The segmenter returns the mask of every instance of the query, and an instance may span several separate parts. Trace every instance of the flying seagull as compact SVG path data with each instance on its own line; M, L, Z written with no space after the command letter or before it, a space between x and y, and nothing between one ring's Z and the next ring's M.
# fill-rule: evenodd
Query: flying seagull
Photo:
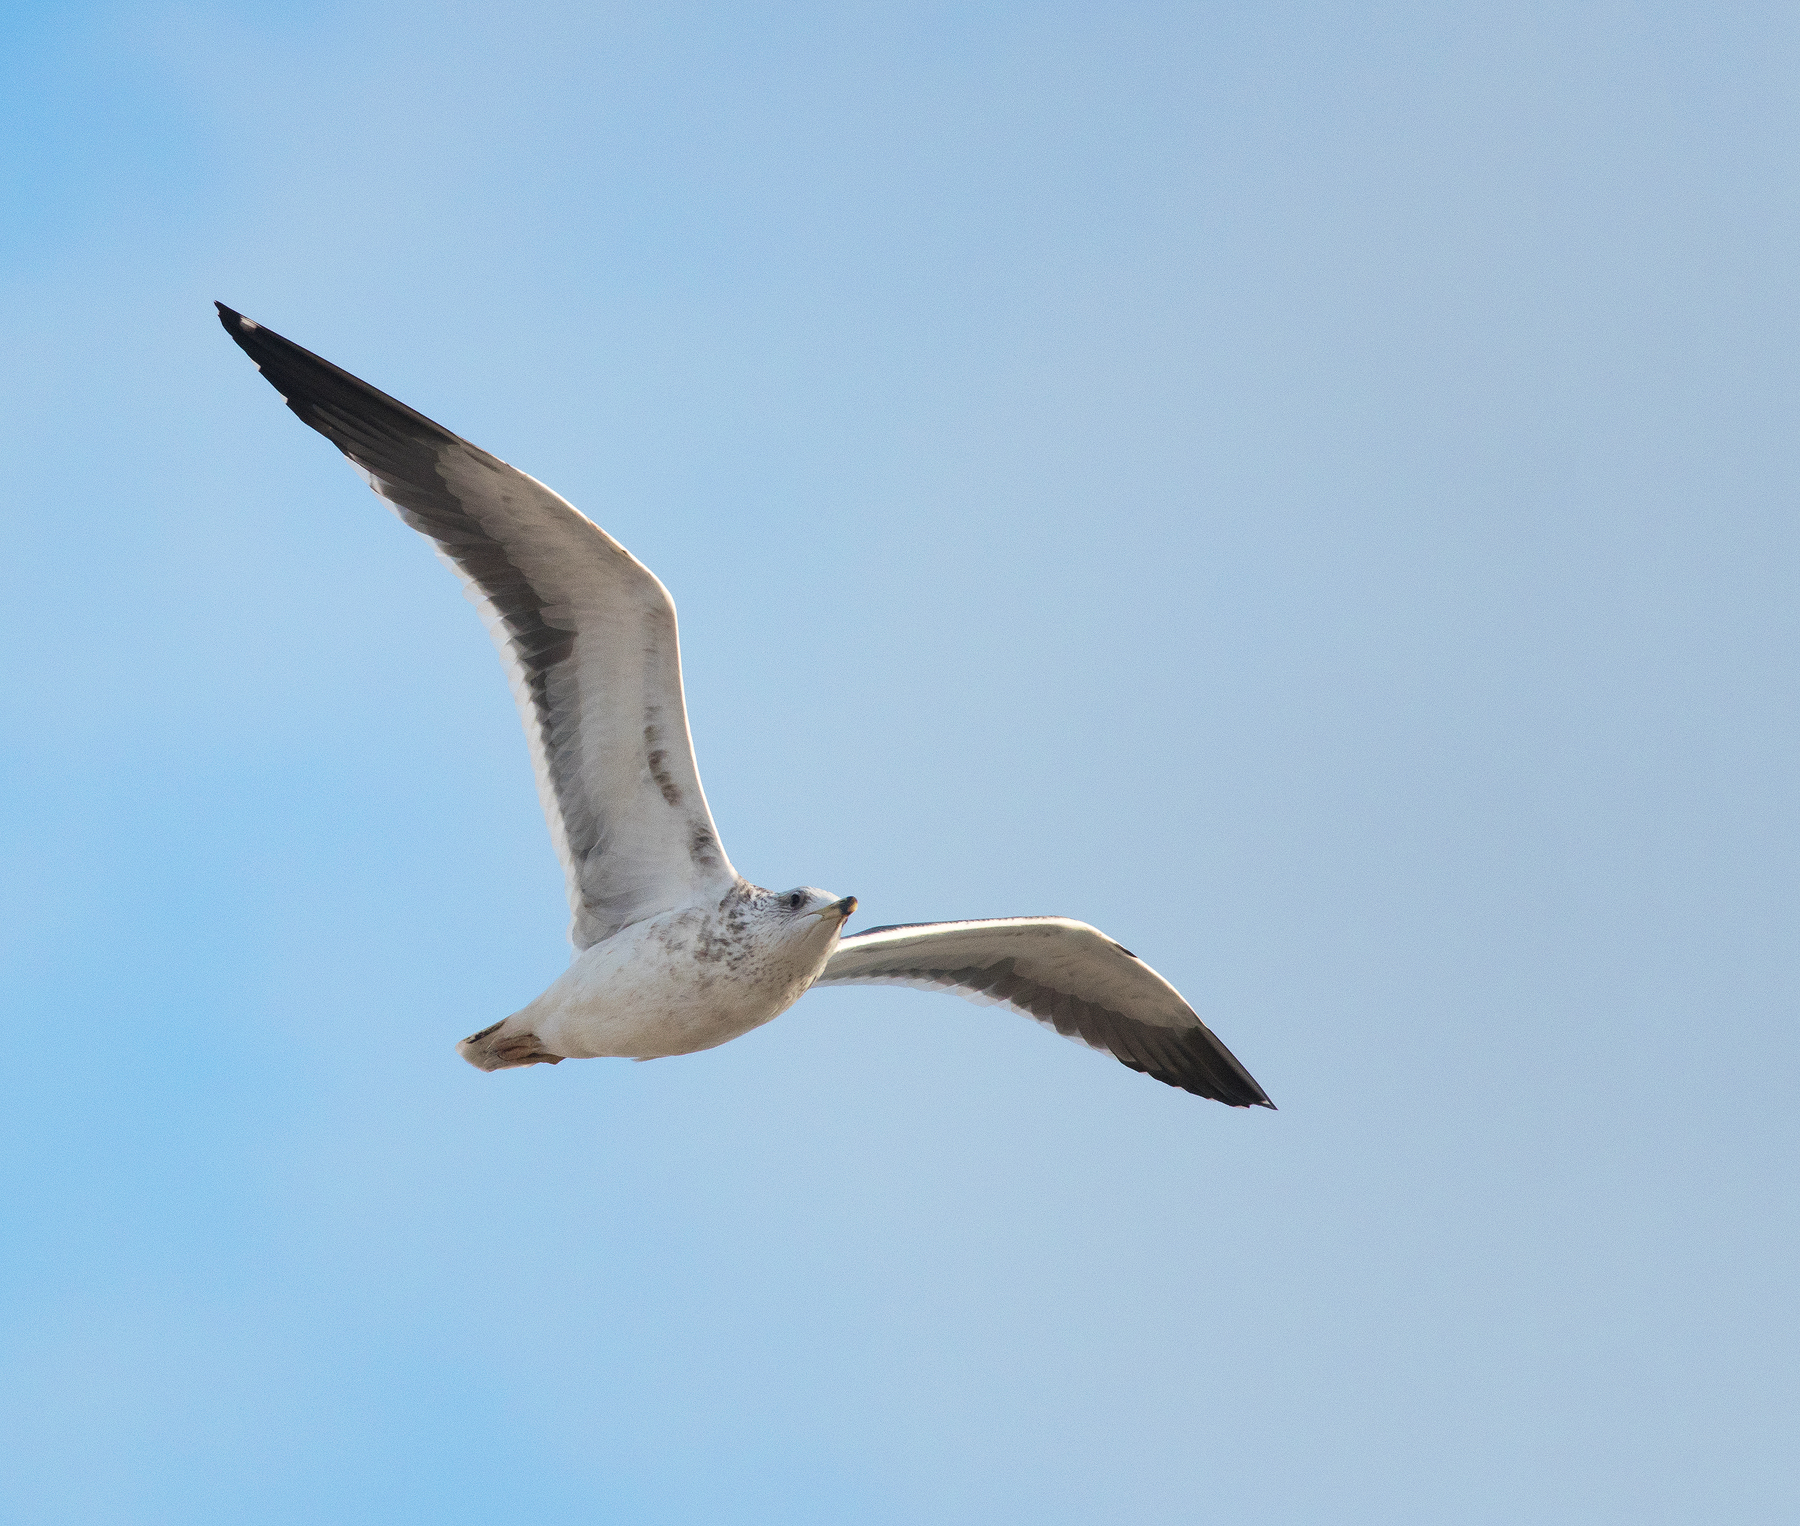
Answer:
M660 581L612 538L549 488L314 354L218 303L221 323L302 421L329 439L404 522L425 535L463 583L498 645L517 701L571 906L572 965L536 1000L456 1046L483 1071L605 1055L645 1059L695 1052L724 1043L778 1016L814 985L900 983L1008 1006L1169 1085L1237 1107L1274 1104L1169 983L1123 946L1082 922L1051 916L891 926L843 937L857 900L807 886L776 893L748 883L729 862L701 788L685 711L674 604Z

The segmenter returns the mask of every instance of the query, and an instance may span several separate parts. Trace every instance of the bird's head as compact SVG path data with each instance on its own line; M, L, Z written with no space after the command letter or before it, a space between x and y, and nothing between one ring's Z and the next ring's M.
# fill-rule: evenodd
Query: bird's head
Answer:
M802 886L786 891L764 893L766 897L760 910L783 944L817 945L824 952L834 944L844 924L857 907L855 896L837 896L816 887Z
M776 910L802 922L817 922L824 926L839 927L856 910L858 902L855 896L838 897L816 887L804 886L789 891L776 893Z

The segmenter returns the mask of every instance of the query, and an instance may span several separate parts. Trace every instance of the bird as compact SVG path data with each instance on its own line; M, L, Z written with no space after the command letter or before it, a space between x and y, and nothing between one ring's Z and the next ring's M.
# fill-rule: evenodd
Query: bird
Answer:
M730 863L702 789L686 715L674 601L658 578L601 528L548 487L376 388L219 302L219 321L299 419L330 441L405 524L426 536L461 581L498 647L521 715L540 798L568 890L572 963L539 997L455 1046L467 1062L486 1072L593 1057L660 1058L712 1049L774 1019L814 986L898 983L1008 1007L1172 1087L1237 1108L1275 1104L1168 981L1121 944L1077 919L1037 916L894 925L846 935L858 898L806 886L774 892L746 881Z

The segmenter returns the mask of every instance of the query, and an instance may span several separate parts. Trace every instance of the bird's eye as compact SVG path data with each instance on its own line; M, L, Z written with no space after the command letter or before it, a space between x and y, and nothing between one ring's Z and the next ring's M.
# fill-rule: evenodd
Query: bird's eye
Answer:
M799 909L805 899L800 892L793 892L786 898L788 904L791 909Z

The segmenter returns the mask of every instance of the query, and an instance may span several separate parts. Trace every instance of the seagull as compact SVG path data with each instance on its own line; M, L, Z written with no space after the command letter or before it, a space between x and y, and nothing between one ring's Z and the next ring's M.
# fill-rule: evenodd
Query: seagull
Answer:
M406 524L425 535L462 582L499 648L524 726L539 794L567 885L574 956L568 969L531 1003L456 1045L468 1063L488 1071L596 1057L660 1058L714 1048L775 1018L814 986L897 983L1009 1007L1168 1085L1239 1108L1274 1103L1168 981L1120 944L1082 921L1046 916L888 926L844 936L858 899L804 886L777 893L746 882L727 858L701 786L685 709L674 603L661 581L608 534L548 487L311 352L217 302L221 324L303 422L327 438Z

